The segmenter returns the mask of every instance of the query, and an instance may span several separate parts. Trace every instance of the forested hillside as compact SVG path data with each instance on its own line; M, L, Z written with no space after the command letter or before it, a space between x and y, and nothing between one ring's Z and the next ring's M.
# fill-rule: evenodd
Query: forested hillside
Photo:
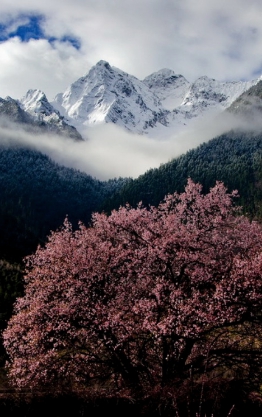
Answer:
M223 181L229 190L238 189L240 196L238 203L252 216L261 217L262 213L261 205L262 201L262 134L249 133L245 133L238 131L232 131L205 143L168 163L161 165L160 168L150 170L137 179L128 181L120 191L116 191L115 195L109 198L103 207L108 211L121 205L125 205L127 202L133 206L142 201L144 205L156 205L163 199L166 194L176 192L174 191L182 192L189 176L195 181L201 183L205 192L214 185L217 180Z
M115 179L105 182L94 179L90 176L73 169L66 168L54 163L51 159L39 152L19 147L0 148L0 227L1 231L0 256L12 260L16 260L34 251L38 243L43 243L50 231L59 228L67 214L75 227L79 220L87 224L90 220L92 212L102 210L109 211L127 203L136 206L141 200L145 206L149 204L156 205L169 193L182 192L189 176L203 185L205 193L214 185L217 180L223 181L229 190L238 189L240 196L238 201L251 216L261 217L262 185L262 134L246 133L233 131L214 139L155 169L150 170L136 179Z
M0 251L0 257L12 260L17 260L35 250L38 243L43 243L50 231L58 228L63 222L66 214L74 225L80 220L86 223L90 221L91 213L100 209L102 201L124 182L120 180L113 180L106 182L99 181L85 174L73 169L69 169L58 165L49 158L39 152L17 147L6 148L0 147L0 228L1 232Z

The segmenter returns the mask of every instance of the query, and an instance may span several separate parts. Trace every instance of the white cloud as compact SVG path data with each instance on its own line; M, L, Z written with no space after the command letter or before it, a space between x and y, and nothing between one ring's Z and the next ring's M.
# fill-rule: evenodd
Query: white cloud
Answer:
M102 180L118 177L137 177L151 168L155 168L187 151L212 138L227 131L235 126L239 126L239 122L232 115L225 115L219 119L213 118L203 122L198 122L187 132L172 135L164 140L154 139L139 135L132 134L114 125L102 125L87 129L81 133L87 140L83 142L78 142L52 135L38 135L26 132L22 129L18 131L17 126L0 127L0 141L8 145L15 142L32 147L48 155L59 164L77 169ZM243 123L242 128L247 127ZM259 128L261 129L261 122Z
M51 101L55 94L66 88L69 83L78 78L79 72L83 72L86 64L81 52L72 47L71 43L65 43L55 42L53 46L46 39L36 40L31 40L26 43L20 41L19 38L12 38L7 41L0 44L0 54L1 58L0 75L0 96L5 97L8 95L16 99L22 97L31 88L38 88L44 91Z
M132 0L68 0L35 2L35 0L13 1L1 0L1 21L31 13L40 14L45 17L44 30L48 36L62 37L66 35L78 37L82 43L80 51L73 50L71 46L57 42L53 47L42 41L31 42L27 45L17 42L7 41L0 45L1 62L0 77L0 96L4 96L9 88L9 95L19 96L24 86L23 95L29 86L44 89L50 98L83 74L100 59L108 60L113 65L141 78L163 67L169 67L193 81L199 76L205 75L222 80L229 79L250 79L262 70L262 59L261 55L262 33L261 24L262 4L260 0L217 0L182 0ZM13 74L17 76L18 80L13 80Z

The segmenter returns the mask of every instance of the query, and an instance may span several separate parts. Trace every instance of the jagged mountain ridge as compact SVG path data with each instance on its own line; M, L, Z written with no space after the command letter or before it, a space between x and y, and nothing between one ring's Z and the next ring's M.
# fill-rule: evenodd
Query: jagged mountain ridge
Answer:
M19 124L24 130L37 133L51 133L77 140L82 140L81 136L74 126L69 125L60 114L48 101L44 93L39 90L29 90L26 95L20 100L15 100L10 97L6 97L6 99L0 98L0 125L5 127L7 121L8 122Z
M114 123L132 132L140 134L148 134L152 136L160 136L168 132L174 132L189 125L191 121L204 116L208 113L220 113L228 107L244 92L259 82L261 77L252 81L220 82L205 76L198 78L195 82L191 83L182 76L169 69L163 69L150 75L141 81L104 61L99 61L87 74L69 86L65 92L57 95L52 105L72 124L80 130L84 126L91 126L102 123Z
M143 133L148 126L155 127L158 122L166 126L165 111L162 107L159 99L143 82L132 76L120 70L110 66L106 61L99 61L97 65L92 68L86 76L82 77L74 83L63 93L57 95L53 104L68 120L78 128L82 125L86 126L95 124L112 122L124 127L133 132L139 133Z
M115 67L111 67L107 61L99 61L86 75L80 78L70 85L64 93L59 93L51 104L47 99L44 93L38 89L30 90L19 100L14 100L9 97L0 100L0 114L16 122L33 126L42 131L49 131L79 140L83 139L80 133L87 127L103 123L113 123L133 133L150 135L150 137L161 138L190 127L193 122L210 114L216 115L231 107L238 98L260 82L262 77L251 81L220 82L204 76L191 83L180 74L165 68L148 76L142 81Z
M169 69L164 68L146 77L143 81L149 88L160 100L164 108L168 110L172 110L181 104L189 88L190 84L181 74L177 74L173 71Z

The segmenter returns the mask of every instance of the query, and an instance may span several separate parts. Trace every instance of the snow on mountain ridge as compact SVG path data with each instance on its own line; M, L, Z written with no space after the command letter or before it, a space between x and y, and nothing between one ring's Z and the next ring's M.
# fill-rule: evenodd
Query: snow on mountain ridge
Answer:
M30 89L23 98L19 101L22 108L26 111L30 113L35 116L37 114L42 114L49 115L53 113L53 112L58 113L55 110L48 101L45 94L40 90L38 89Z
M182 76L167 68L158 71L148 76L142 81L109 64L108 62L102 60L93 66L87 74L76 81L63 93L58 94L52 104L62 114L77 128L81 130L81 126L91 126L102 123L114 123L132 132L157 137L186 128L194 120L204 117L208 114L217 114L223 111L241 94L261 79L245 82L220 82L205 76L198 78L195 82L191 83Z
M235 81L231 82L220 82L214 79L212 79L206 76L201 76L203 77L198 78L195 82L191 84L182 104L187 106L191 105L193 106L201 102L212 105L217 104L221 105L224 108L228 107L237 97L252 86L256 84L259 80L259 79L247 82L240 81L238 82Z
M148 126L154 126L158 123L163 124L167 123L164 116L165 112L162 107L159 99L143 82L115 67L111 67L106 61L99 61L89 72L86 76L82 77L70 86L64 94L57 95L53 104L62 111L77 128L80 125L92 125L104 122L112 122L124 127L127 129L137 133L143 133Z
M98 124L113 123L134 133L147 134L152 137L164 137L187 128L197 119L201 119L211 114L215 115L220 113L230 106L235 99L252 86L257 84L262 77L252 81L222 82L203 76L191 83L182 76L167 68L162 69L148 76L142 81L131 75L115 67L111 66L108 62L101 60L85 75L81 77L68 87L66 91L57 95L52 103L49 103L44 93L39 90L30 90L19 102L22 109L31 115L36 121L56 124L63 126L66 122L81 131L87 126L93 126Z
M43 121L48 123L51 122L59 124L62 122L61 116L57 110L51 105L47 99L45 94L41 90L37 89L30 89L26 94L19 102L21 108L32 116L35 120L40 122Z
M181 104L190 84L181 74L177 74L173 71L169 69L164 68L146 77L143 81L159 98L164 108L168 110L172 110Z
M31 117L33 122L40 127L45 127L47 131L51 131L57 134L61 134L72 138L76 140L82 140L81 135L77 131L75 127L71 126L65 122L64 118L59 112L59 111L52 106L47 99L45 94L41 90L37 89L30 89L22 99L17 101L17 105L27 114Z

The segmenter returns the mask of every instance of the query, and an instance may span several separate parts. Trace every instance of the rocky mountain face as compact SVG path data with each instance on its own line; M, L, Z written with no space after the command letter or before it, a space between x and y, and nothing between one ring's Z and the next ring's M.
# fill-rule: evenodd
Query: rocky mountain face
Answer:
M162 106L166 109L171 111L177 107L181 104L191 84L181 75L177 75L174 71L167 69L163 69L146 77L143 81L154 94L160 99Z
M21 124L29 124L33 123L33 120L31 116L21 108L18 102L10 97L6 97L6 99L4 99L0 98L0 117L2 121L6 120Z
M208 114L217 114L223 111L228 107L244 92L259 82L260 78L249 82L220 82L205 76L198 78L195 82L191 83L182 76L169 69L163 69L148 76L142 81L110 65L105 61L99 61L86 75L75 82L63 93L58 94L52 104L68 121L80 130L85 126L91 126L103 123L114 123L132 132L156 137L171 131L176 131L190 125L191 122Z
M74 83L63 93L57 95L53 104L72 124L77 127L93 125L101 123L114 123L136 133L144 133L149 127L154 128L158 124L167 125L166 115L167 113L161 105L160 99L148 88L146 84L134 77L122 71L110 66L106 61L101 61L95 66L94 66L86 76L82 77Z
M252 97L252 104L259 107L261 98L254 98L254 89L262 83L261 78L247 82L220 82L204 76L191 83L182 76L169 69L163 69L150 75L141 81L104 61L99 61L86 75L80 78L67 88L65 92L57 95L52 103L48 102L44 93L39 90L29 90L21 100L14 100L9 97L0 100L0 115L30 128L46 132L51 132L78 140L83 139L78 131L83 132L85 128L103 123L113 123L131 132L139 134L146 134L151 137L161 138L185 129L195 121L210 115L217 115L229 108L231 112L239 113L238 106L242 108L248 97ZM248 111L246 104L244 111ZM250 104L248 110L251 111Z
M38 133L51 133L56 134L76 140L82 140L81 136L74 126L69 125L59 113L48 101L44 93L39 90L29 90L26 95L20 100L15 100L10 97L4 99L0 98L0 125L5 126L7 122L18 124L25 130Z
M259 82L243 93L228 107L227 111L245 118L248 121L252 121L256 118L258 123L261 118L262 108L262 79Z

